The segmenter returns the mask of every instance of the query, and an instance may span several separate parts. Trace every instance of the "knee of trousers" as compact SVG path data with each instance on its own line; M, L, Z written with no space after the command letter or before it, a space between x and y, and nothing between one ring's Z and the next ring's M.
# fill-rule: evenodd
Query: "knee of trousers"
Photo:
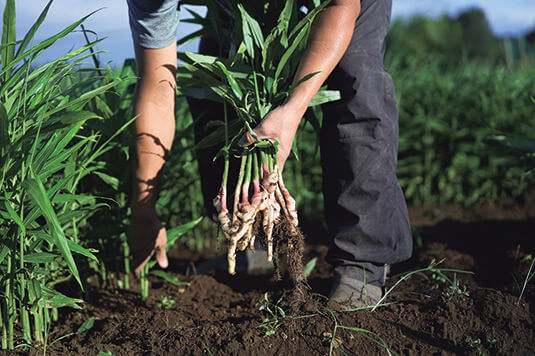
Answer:
M393 81L389 73L385 71L380 59L375 56L358 54L346 57L335 69L327 81L329 89L340 91L341 100L325 105L325 116L324 127L339 137L372 136L379 138L383 137L387 139L391 137L397 140L398 130L398 112Z

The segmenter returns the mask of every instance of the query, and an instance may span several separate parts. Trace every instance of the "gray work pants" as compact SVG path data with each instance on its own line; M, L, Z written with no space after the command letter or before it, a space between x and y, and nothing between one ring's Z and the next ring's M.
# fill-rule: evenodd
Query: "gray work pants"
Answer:
M341 91L342 100L325 105L323 125L321 135L321 153L323 172L323 186L325 201L325 214L331 242L327 260L335 266L355 266L353 270L357 278L376 285L384 285L385 264L392 264L410 258L412 251L412 240L405 199L396 177L398 130L398 114L392 78L383 67L386 34L389 28L392 0L361 0L361 9L350 45L327 82L329 88Z

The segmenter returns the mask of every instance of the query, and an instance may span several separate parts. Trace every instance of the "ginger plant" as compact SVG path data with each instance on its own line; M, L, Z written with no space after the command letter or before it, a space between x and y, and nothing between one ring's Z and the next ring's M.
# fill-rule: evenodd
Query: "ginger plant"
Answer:
M273 11L270 6L280 6L278 20L272 28L262 27L241 4L229 0L220 2L208 1L208 18L201 20L199 16L194 16L203 27L197 34L214 38L226 30L230 38L222 39L219 43L228 43L228 48L223 49L228 55L219 57L190 53L179 53L180 64L178 81L180 94L198 99L207 99L223 104L224 122L214 122L220 126L197 144L198 149L219 145L221 149L215 158L224 160L223 171L220 189L213 201L222 233L228 242L228 273L235 274L236 252L249 248L254 249L255 240L259 239L267 248L267 260L272 261L284 245L287 251L290 278L297 282L305 280L301 258L303 246L302 236L298 228L298 218L295 201L285 186L277 158L278 142L258 139L253 130L271 110L280 105L298 85L317 74L313 72L296 82L292 81L304 49L313 19L325 7L328 2L310 8L305 16L299 9L296 2L292 0L281 3L267 3L263 11ZM339 99L339 92L321 88L308 106L313 106ZM227 13L232 22L232 30L214 26L220 19L214 16L222 12ZM247 131L257 141L253 144L242 148L238 142ZM237 177L229 173L230 160L235 158L240 162ZM236 120L228 120L227 107L234 109ZM235 191L229 193L229 187Z

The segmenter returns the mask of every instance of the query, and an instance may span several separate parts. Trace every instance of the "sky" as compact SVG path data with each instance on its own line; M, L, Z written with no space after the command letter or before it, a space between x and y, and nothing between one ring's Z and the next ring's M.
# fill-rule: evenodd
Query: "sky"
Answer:
M126 0L55 0L51 7L47 18L42 25L35 40L40 41L58 32L73 22L98 9L85 23L86 29L95 31L98 35L92 35L90 39L105 38L96 49L109 51L99 56L103 63L111 61L113 65L122 64L124 59L133 57L133 47L129 27ZM393 0L393 7L392 14L393 18L409 18L417 13L432 17L436 17L446 13L454 16L466 9L476 7L484 10L494 33L500 36L516 35L524 33L535 27L535 0ZM40 14L48 0L16 0L17 22L17 39L21 39ZM40 60L48 60L85 43L82 34L78 32L69 35L43 54ZM196 28L190 24L182 22L179 26L178 37L191 32ZM194 51L197 44L193 42L184 46L181 50ZM0 0L0 10L3 14L5 1ZM188 18L187 11L181 11L181 18ZM194 9L204 15L204 9L198 7Z

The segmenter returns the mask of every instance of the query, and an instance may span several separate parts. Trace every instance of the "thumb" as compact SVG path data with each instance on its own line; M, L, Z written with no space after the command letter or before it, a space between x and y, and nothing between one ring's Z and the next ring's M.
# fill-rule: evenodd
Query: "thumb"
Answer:
M166 232L165 228L161 228L159 232L159 234L155 248L155 257L157 261L157 262L161 268L167 268L168 266L168 259L167 257L165 247L166 249L167 239Z
M255 140L249 132L246 132L240 139L238 143L242 147L251 145L252 144L256 141Z
M168 259L164 247L156 247L155 252L155 257L158 263L161 268L167 268L168 266Z

